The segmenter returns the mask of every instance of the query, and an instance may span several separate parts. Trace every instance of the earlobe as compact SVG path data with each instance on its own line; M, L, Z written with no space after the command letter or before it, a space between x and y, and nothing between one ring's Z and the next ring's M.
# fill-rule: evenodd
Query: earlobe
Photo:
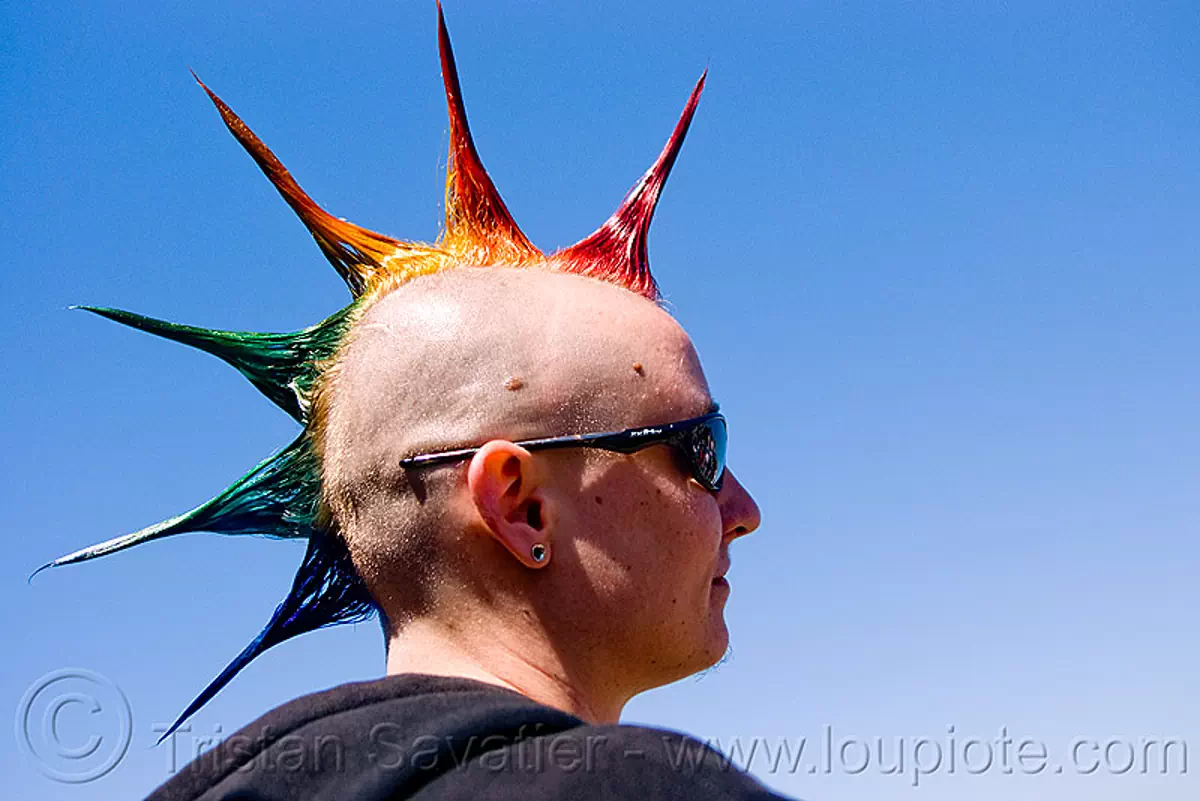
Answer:
M468 490L483 527L526 567L539 568L548 564L550 553L546 535L545 499L542 493L533 458L524 448L504 440L493 440L481 447L469 464L467 474Z

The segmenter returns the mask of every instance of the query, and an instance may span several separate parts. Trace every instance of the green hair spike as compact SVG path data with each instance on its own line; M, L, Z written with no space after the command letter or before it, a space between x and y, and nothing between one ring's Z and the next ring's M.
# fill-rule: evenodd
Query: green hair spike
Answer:
M299 422L307 421L307 397L317 373L318 365L333 356L347 328L353 307L352 303L314 326L292 333L265 333L216 330L178 324L122 310L103 307L75 306L127 326L208 352L234 367L269 399Z

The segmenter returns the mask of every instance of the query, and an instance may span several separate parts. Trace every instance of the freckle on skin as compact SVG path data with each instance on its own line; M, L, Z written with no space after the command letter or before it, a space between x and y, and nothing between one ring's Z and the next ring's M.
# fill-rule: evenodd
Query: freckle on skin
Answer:
M598 505L602 505L603 501L601 496L597 495L596 497L595 495L595 501Z
M519 390L523 387L523 383L521 379L516 377L511 377L504 384L505 388L510 391L515 391Z

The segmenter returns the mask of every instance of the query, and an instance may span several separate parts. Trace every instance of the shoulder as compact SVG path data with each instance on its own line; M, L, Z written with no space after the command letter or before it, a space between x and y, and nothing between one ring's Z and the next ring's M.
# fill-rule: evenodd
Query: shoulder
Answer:
M464 754L513 742L531 733L552 732L582 724L578 718L538 704L514 692L466 679L411 675L343 685L287 702L231 735L187 765L151 795L149 801L187 801L234 798L275 799L335 799L348 782L365 788L355 799L383 799L395 797L398 788L410 790L465 759Z
M153 794L150 801L215 801L233 799L308 801L354 798L358 801L401 801L405 799L590 799L778 799L721 754L696 739L668 730L622 725L591 726L576 717L539 704L516 693L470 680L411 675L346 685L295 700L273 710L198 757Z
M520 797L528 799L676 799L694 801L725 799L780 799L724 755L697 739L669 730L627 725L581 726L530 737L486 751L430 782L414 798L426 801L449 799L482 799Z

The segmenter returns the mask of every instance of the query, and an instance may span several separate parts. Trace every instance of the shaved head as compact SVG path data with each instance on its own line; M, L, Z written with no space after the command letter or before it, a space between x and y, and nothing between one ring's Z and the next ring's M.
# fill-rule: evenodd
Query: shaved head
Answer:
M619 287L584 277L542 270L474 268L429 275L395 289L371 306L354 326L321 395L328 406L321 448L325 502L348 544L356 566L389 617L396 620L427 607L441 568L453 562L442 548L455 487L463 485L462 470L453 466L412 475L401 468L398 460L414 454L482 444L492 439L516 440L662 423L704 413L713 404L695 350L683 329L656 304Z
M677 384L678 373L698 374L699 361L686 334L666 312L637 294L592 279L549 271L480 268L458 270L423 278L393 291L370 309L359 322L344 353L330 429L351 437L366 435L374 440L386 432L386 444L393 455L464 445L494 436L525 437L624 422L632 409L653 405Z

